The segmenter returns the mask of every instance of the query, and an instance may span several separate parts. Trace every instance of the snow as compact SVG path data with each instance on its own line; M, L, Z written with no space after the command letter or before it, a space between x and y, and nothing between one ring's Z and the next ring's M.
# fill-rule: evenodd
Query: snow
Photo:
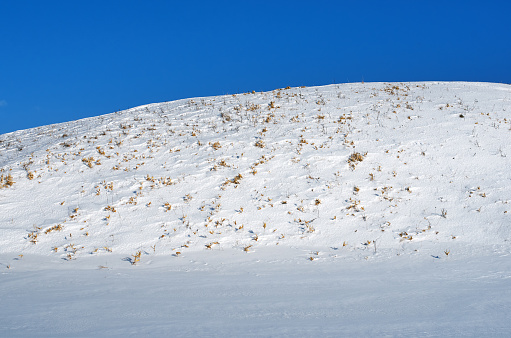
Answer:
M332 336L346 335L411 336L506 336L510 329L511 271L510 255L511 127L511 86L503 84L448 82L367 83L279 89L273 91L191 99L147 105L98 117L0 135L0 260L1 336L125 336L129 335L184 336Z

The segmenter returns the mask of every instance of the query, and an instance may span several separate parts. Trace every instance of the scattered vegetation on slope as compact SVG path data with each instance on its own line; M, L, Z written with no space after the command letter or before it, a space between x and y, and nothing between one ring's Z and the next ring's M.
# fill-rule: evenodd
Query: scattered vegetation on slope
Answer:
M4 252L49 254L72 260L82 256L115 253L130 255L125 259L133 264L141 263L143 255L166 255L178 257L190 250L219 250L232 248L248 253L268 245L286 245L320 249L307 256L311 261L322 257L348 255L363 257L384 252L391 254L414 253L423 248L448 255L453 241L472 243L501 243L509 238L509 204L505 191L509 186L509 137L511 122L507 111L511 90L503 85L428 83L381 84L336 85L314 88L285 88L263 93L249 93L155 104L85 120L27 130L0 136L0 204L2 209L0 220L9 239L3 245Z

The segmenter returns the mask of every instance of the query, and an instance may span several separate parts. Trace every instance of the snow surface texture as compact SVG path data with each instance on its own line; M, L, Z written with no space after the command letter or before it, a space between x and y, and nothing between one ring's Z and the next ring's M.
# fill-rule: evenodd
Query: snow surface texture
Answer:
M81 335L274 336L403 335L481 335L506 336L511 329L511 265L509 261L511 233L511 86L502 84L425 82L347 84L191 99L148 105L103 116L0 135L0 269L4 269L0 278L0 335Z

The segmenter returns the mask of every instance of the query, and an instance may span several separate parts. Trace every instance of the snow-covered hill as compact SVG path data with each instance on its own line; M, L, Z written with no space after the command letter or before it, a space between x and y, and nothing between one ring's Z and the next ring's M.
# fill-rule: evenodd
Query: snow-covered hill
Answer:
M43 271L61 270L61 276L75 275L77 270L98 269L104 273L118 271L129 274L141 272L161 278L166 270L196 270L209 277L208 271L228 267L224 275L243 280L235 271L255 264L262 273L272 276L276 266L299 276L317 273L314 268L336 271L339 264L350 264L348 275L358 276L372 261L387 267L418 264L431 269L437 261L457 267L477 258L479 268L498 260L497 274L509 286L509 264L501 264L511 251L511 86L502 84L428 82L424 83L361 83L308 88L288 88L265 92L190 99L143 106L98 117L0 135L0 257L5 279L17 294L21 274L42 270L40 279L50 278ZM165 334L132 324L133 331L112 328L111 334ZM71 333L89 335L95 330L58 330L48 323L49 335ZM315 335L316 329L302 331L276 330L276 335ZM182 320L180 334L207 334L206 330L186 330ZM398 330L380 323L381 333L399 335ZM215 332L209 335L240 334L235 327ZM327 321L325 335L335 335L336 325ZM441 334L435 330L423 331L406 331L404 335L422 333ZM0 332L13 335L16 330L6 325ZM410 276L399 272L390 283ZM270 331L253 329L257 335L272 335ZM492 331L497 335L504 331L505 325ZM344 333L357 334L357 326ZM277 320L270 328L281 328ZM327 292L321 295L327 300L331 295ZM488 323L477 329L488 330ZM21 333L34 333L26 328Z

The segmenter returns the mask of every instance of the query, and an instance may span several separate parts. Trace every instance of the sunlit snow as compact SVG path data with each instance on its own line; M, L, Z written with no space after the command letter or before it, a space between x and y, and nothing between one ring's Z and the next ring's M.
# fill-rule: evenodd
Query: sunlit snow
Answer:
M0 135L0 336L347 336L507 336L511 328L508 318L511 313L511 86L503 84L448 82L365 83L282 89L152 104L103 116Z

